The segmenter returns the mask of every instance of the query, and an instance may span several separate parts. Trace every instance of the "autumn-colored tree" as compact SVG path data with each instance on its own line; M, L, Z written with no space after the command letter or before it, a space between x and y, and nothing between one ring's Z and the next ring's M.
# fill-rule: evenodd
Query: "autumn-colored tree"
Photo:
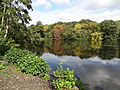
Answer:
M53 39L57 39L58 40L62 38L62 35L64 31L62 26L58 24L56 25L55 25L51 31L52 33Z
M103 40L102 35L100 32L94 32L96 33L92 33L91 36L91 40L94 41L102 41Z
M89 29L89 25L87 24L81 24L81 29L87 29L85 30Z
M63 55L64 51L64 49L63 45L62 40L53 40L52 47L52 51L53 49L54 54L61 55Z
M44 31L47 31L49 28L46 24L43 28Z
M80 30L81 28L81 24L75 24L74 29L76 30Z

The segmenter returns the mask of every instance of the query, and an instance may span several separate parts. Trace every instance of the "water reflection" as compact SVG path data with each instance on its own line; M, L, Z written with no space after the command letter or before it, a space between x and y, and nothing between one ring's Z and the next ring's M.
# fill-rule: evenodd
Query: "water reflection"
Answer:
M99 49L102 48L102 41L91 41L91 48L95 49Z
M53 40L52 46L52 50L54 54L59 55L63 55L64 53L64 49L63 45L62 40Z
M44 58L52 68L52 70L56 70L56 66L58 66L60 62L63 62L64 67L69 67L74 70L77 78L81 78L85 83L89 85L90 90L120 90L120 74L119 76L120 72L120 59L116 58L114 58L110 60L103 60L97 56L88 58L89 59L82 59L77 56L66 56L68 55L59 56L52 54L48 53L44 53L42 56L42 58Z
M115 57L118 58L120 58L120 45L118 43L104 42L98 42L82 41L70 41L54 40L55 41L49 40L45 40L47 41L44 41L40 43L36 44L38 45L29 44L31 45L27 44L25 44L23 45L27 47L24 47L32 51L33 52L34 52L41 56L42 54L47 52L48 53L52 53L59 56L64 55L78 56L79 57L83 59L86 58L86 59L94 56L97 56L105 60L105 59L108 60L109 60Z
M62 55L67 55L78 56L83 59L86 58L92 57L95 56L99 56L100 58L108 60L114 58L114 57L119 58L120 56L120 52L119 50L120 48L118 44L113 45L113 42L111 46L110 43L107 42L107 46L106 43L98 42L82 41L65 41L59 40L55 40L53 41L46 41L43 46L44 47L39 48L41 49L43 48L42 54L43 53L47 52L52 53L59 56Z

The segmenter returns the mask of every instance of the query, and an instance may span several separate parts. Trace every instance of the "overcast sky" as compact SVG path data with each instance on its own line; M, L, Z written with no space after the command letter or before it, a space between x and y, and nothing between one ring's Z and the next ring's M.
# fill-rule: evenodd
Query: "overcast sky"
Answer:
M119 20L120 20L120 0L32 0L33 11L30 11L30 15L32 19L31 24L35 24L38 21L42 21L43 24L51 24L60 21L66 22L73 21L78 21L82 19L90 19L95 21L100 22L106 19Z

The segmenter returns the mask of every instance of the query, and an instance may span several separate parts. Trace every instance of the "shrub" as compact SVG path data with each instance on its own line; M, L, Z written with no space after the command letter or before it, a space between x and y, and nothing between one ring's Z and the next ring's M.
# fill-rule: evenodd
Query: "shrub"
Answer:
M73 70L71 71L68 67L65 71L63 68L61 64L60 63L60 67L58 68L59 69L53 72L55 79L54 78L53 83L56 89L59 90L64 89L62 88L67 89L71 89L74 85L75 87L76 80L77 80L74 75L74 71Z
M10 47L4 45L0 45L0 56L3 56L5 53Z
M3 38L0 37L0 55L4 55L7 51L8 50L12 47L18 47L19 45L20 44L15 44L15 41L11 39Z
M20 66L20 69L24 72L28 74L37 75L41 75L46 79L50 78L48 76L49 66L46 62L46 61L37 56L31 52L27 50L22 50L17 48L13 48L9 50L8 49L8 53L6 53L5 58L9 62L13 64L16 64L19 68Z
M27 73L34 75L39 75L39 74L43 76L46 76L44 75L48 74L49 68L48 64L45 62L46 61L33 54L28 54L23 57L20 57L22 58L18 60L17 64L20 68L21 70Z
M27 50L23 50L18 48L11 48L10 51L9 49L5 55L5 59L8 60L9 63L15 64L19 61L17 60L22 58L20 57L23 57L28 54L33 54L31 52Z
M5 68L4 65L4 63L0 62L0 70Z

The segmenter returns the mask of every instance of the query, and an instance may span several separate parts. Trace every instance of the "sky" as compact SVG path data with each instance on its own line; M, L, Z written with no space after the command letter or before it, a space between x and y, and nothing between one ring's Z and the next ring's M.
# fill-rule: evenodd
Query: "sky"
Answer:
M60 21L64 22L79 21L82 19L90 19L94 21L100 22L104 20L111 20L109 19L116 20L120 20L120 0L32 0L32 3L33 11L29 11L29 13L31 17L32 21L31 20L30 24L36 24L37 21L41 21L44 25L47 24L52 24L57 22Z

